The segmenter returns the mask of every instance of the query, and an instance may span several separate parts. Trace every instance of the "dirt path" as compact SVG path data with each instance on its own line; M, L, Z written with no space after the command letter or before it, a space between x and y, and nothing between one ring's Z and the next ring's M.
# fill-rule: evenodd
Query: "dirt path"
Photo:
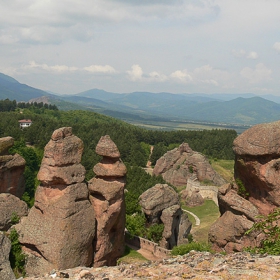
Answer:
M197 216L193 213L187 210L183 209L181 209L185 212L186 212L191 215L195 218L196 224L194 225L199 226L200 224L200 219L197 217L199 216Z

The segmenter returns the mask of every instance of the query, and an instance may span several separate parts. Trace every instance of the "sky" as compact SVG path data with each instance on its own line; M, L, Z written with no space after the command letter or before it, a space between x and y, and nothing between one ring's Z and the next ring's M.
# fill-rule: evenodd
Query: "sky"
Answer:
M280 96L280 0L125 0L1 0L0 19L0 72L13 77L21 83L44 90L60 94L73 94L96 88L117 93L126 93L136 91L182 93L239 93L253 93L259 95L271 94Z

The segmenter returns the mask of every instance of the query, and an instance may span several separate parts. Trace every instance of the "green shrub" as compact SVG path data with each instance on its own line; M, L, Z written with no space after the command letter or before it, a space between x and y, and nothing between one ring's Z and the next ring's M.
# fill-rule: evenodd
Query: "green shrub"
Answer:
M235 181L238 187L238 193L237 191L238 195L239 195L244 198L246 198L250 195L249 194L246 189L242 181L240 180L242 179L237 178Z
M147 234L147 239L148 239L156 243L158 243L162 238L162 234L164 229L164 225L162 224L153 224L155 225L151 225L148 229Z
M11 242L11 249L10 253L9 258L11 265L12 268L14 272L17 277L24 276L25 276L25 267L24 269L25 261L25 256L22 252L22 247L18 239L18 234L16 230L14 229L13 229L10 231L9 238Z
M279 223L280 219L280 208L276 208L273 212L266 216L258 216L262 220L260 221L255 223L252 228L247 231L246 234L248 234L252 232L253 231L261 232L265 234L265 238L262 243L260 247L250 248L246 248L246 250L255 253L267 253L273 255L280 255L280 226L276 223Z
M206 244L207 243L192 242L190 243L189 243L178 246L173 247L172 252L171 250L172 255L183 255L188 253L193 250L195 251L199 251L201 252L205 251L207 252L211 252L211 250L210 245Z
M11 222L13 225L18 223L20 219L20 218L16 212L12 212L11 218Z

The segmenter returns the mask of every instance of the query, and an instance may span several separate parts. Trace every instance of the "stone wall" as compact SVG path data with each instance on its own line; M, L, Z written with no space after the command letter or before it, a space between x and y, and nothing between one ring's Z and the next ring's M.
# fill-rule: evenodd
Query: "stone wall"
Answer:
M214 186L207 186L201 185L199 181L197 180L188 179L186 189L186 191L191 193L199 190L199 194L204 198L202 199L209 199L214 201L217 206L218 206L218 187Z
M171 251L159 246L158 244L144 238L136 236L132 236L128 231L126 231L125 236L125 240L126 244L130 245L137 248L145 250L150 252L155 256L161 258L167 258L171 256Z

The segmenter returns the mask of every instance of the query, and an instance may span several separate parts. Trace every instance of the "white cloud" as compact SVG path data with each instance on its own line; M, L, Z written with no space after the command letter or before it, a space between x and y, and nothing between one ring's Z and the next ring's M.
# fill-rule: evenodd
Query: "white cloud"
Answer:
M99 65L93 65L82 68L75 67L71 66L61 65L56 65L50 66L44 63L45 64L41 64L34 62L36 61L30 61L28 65L23 66L24 69L39 69L50 72L56 72L60 73L64 72L71 72L84 71L82 70L92 73L107 73L111 74L116 72L116 71L112 66L108 65L103 65L105 66Z
M167 76L163 74L159 73L155 71L154 71L150 73L149 74L149 79L150 81L154 81L163 82L167 80Z
M253 51L246 52L246 51L242 49L240 50L232 50L232 53L235 58L243 58L252 59L254 60L258 58L259 56L257 52Z
M246 55L246 51L244 50L237 50L239 51L235 50L232 50L232 52L233 56L237 58L241 58L245 56Z
M260 63L256 65L255 69L248 67L243 68L240 73L242 77L248 79L249 83L255 84L260 83L264 81L268 81L272 79L271 78L272 70L266 67L263 63Z
M193 81L193 79L191 75L192 74L189 74L187 70L182 70L184 71L178 70L176 71L172 73L171 73L170 77L176 80L180 80L179 81L184 83L188 83Z
M79 69L76 67L71 67L64 65L58 65L50 66L46 64L39 64L34 61L30 61L28 65L23 66L23 68L28 69L39 69L51 72L71 72L76 71Z
M279 54L280 52L280 42L276 42L273 46L273 49L277 51Z
M252 51L248 53L247 58L249 59L253 59L254 60L258 58L259 57L257 53L257 52Z
M108 65L103 66L101 65L90 65L92 66L84 67L84 68L86 71L94 73L115 73L116 71L112 66Z
M138 64L134 64L134 66L133 64L130 71L127 71L127 73L129 77L132 81L141 80L143 75L143 73L142 69Z

